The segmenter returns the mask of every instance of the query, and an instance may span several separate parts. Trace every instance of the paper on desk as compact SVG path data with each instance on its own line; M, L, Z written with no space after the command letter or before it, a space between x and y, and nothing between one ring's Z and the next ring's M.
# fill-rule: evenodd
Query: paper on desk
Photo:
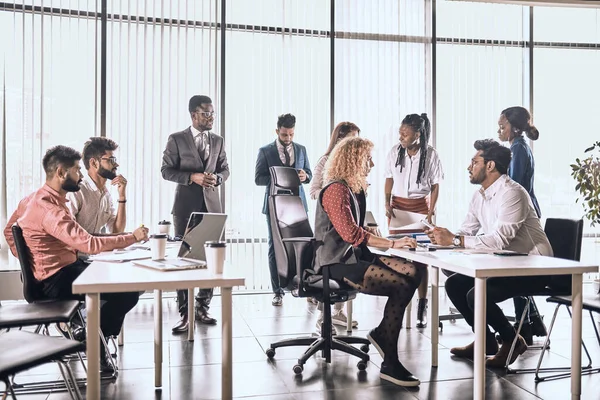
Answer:
M151 258L151 252L147 250L131 250L133 251L121 252L105 252L95 255L89 256L89 261L119 262L126 262L134 260L147 259Z
M427 227L423 223L419 222L426 217L425 215L406 211L398 210L394 209L393 212L394 216L391 218L390 223L389 230L423 230Z

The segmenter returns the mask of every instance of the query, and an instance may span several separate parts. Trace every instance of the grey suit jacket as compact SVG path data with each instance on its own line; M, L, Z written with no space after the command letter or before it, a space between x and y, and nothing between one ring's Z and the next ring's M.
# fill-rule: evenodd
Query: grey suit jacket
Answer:
M161 172L164 179L177 183L172 214L183 217L187 217L193 212L222 212L218 186L228 179L230 174L222 136L209 133L210 154L205 166L195 144L192 131L189 127L183 131L171 134L168 139L163 158ZM217 187L208 189L194 183L190 183L190 175L197 172L210 172L217 175Z

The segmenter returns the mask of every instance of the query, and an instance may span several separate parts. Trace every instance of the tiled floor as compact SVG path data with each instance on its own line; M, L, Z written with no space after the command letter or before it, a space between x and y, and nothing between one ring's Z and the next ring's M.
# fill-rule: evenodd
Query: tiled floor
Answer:
M464 321L446 322L440 335L439 368L431 368L429 330L403 329L400 336L400 359L422 382L419 388L406 389L381 381L379 377L380 355L371 347L371 360L366 371L358 371L355 358L334 352L332 364L327 364L318 356L308 361L302 375L295 376L291 369L304 348L279 348L273 361L269 361L263 352L272 342L282 338L311 333L315 330L316 307L286 294L283 307L271 307L271 295L234 295L233 334L233 373L235 398L266 399L274 400L295 399L472 399L473 367L472 362L450 358L449 347L470 343L473 335ZM187 342L184 336L171 335L170 327L177 319L175 300L164 299L164 359L163 388L156 390L153 385L153 306L151 300L142 300L126 319L125 344L119 351L120 374L116 382L102 384L102 399L220 399L221 327L197 325L194 343ZM564 379L535 384L533 375L506 375L503 371L487 370L486 393L488 399L570 399L570 380ZM354 303L354 317L360 324L353 334L363 336L378 323L385 299L361 295ZM552 340L552 348L547 360L552 365L569 365L570 343L570 326L567 312L562 310ZM49 365L32 370L17 377L19 382L58 378L57 366ZM583 399L599 399L600 373L582 378ZM593 358L600 361L600 352L588 315L584 315L584 334ZM516 362L517 366L534 367L539 351L530 350ZM22 395L18 399L43 399L60 400L69 398L66 393ZM537 302L548 322L554 310L541 298ZM215 297L211 311L215 317L220 318L220 297ZM442 312L449 308L445 294L442 289L440 299ZM503 304L508 314L513 312L512 302Z

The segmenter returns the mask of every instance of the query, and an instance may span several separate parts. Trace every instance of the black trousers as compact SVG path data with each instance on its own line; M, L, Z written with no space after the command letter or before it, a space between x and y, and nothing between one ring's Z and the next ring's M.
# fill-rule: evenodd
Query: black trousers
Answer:
M100 298L104 302L101 307L100 328L105 336L115 336L119 334L126 314L137 304L140 296L139 292L128 292L124 293L104 293L100 294ZM72 291L72 282L86 269L89 264L83 260L79 260L74 263L64 267L56 273L48 278L42 281L42 291L49 299L64 300L74 299L81 300L85 300L85 296L80 294L74 294Z
M563 288L570 288L571 276L537 276L494 278L487 278L487 304L486 313L488 338L493 338L493 334L489 328L490 325L502 338L505 343L510 343L514 338L516 334L513 327L497 304L508 299L518 296L527 296L539 294L545 294L545 287L550 286L557 288L557 283ZM460 274L453 274L446 281L445 288L448 295L454 305L464 317L466 322L473 328L474 324L474 279Z
M213 288L208 289L200 289L195 299L196 301L196 308L200 309L204 312L208 311L213 295ZM185 217L173 215L174 234L177 236L183 237L190 216ZM188 309L188 290L177 290L177 297L178 309L181 316L187 315Z

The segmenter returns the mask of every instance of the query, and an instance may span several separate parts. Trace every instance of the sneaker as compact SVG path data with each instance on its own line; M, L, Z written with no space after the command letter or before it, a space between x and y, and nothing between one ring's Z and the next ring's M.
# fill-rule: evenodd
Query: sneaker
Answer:
M279 294L275 294L272 300L272 305L275 306L282 306L282 301L283 295L278 293Z
M322 318L319 318L316 323L316 332L318 336L321 336L322 326ZM332 323L331 330L332 337L337 335L337 332L335 328Z
M347 322L348 320L346 314L341 310L334 312L332 316L332 323L340 326L345 327L347 326ZM357 321L353 320L352 321L352 328L356 328L358 325Z
M427 326L427 316L428 300L426 299L418 299L417 312L417 322L416 327L419 328L426 328Z
M366 337L370 342L377 350L381 356L381 357L385 359L385 355L380 344L383 343L383 340L379 335L376 330L377 329L372 329L367 335Z
M388 381L394 384L405 387L415 387L420 384L420 380L417 378L400 363L399 361L390 365L384 361L381 366L380 373L380 378L384 380Z

